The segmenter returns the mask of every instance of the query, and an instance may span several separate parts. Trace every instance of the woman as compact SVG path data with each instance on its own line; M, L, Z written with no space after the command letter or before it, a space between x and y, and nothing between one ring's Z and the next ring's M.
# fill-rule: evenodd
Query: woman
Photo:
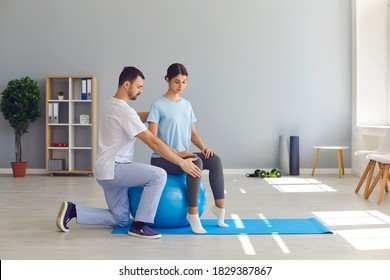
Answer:
M199 157L194 163L201 169L209 170L209 176L210 184L214 198L216 204L212 207L212 211L217 217L219 227L229 227L224 222L225 213L224 198L224 182L222 165L219 157L211 150L205 146L195 128L196 119L189 101L180 97L186 86L188 74L184 66L178 63L175 63L169 66L165 79L168 85L167 91L152 104L147 121L149 124L149 130L170 146L175 153L183 158L194 157ZM187 176L187 195L189 203L189 209L186 217L190 224L191 228L194 233L203 234L207 232L201 224L198 212L198 196L200 188L201 178L195 178L191 176ZM166 160L154 152L151 160L151 164L165 169L167 173L176 174L180 174L184 172L180 167ZM191 142L202 152L198 153L193 153L189 151L188 152Z

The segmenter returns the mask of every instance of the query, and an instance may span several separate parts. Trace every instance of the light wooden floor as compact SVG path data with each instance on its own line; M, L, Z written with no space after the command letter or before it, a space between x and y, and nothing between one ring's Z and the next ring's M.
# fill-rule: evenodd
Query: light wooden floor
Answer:
M105 207L102 190L93 177L69 177L32 175L16 179L8 175L0 175L0 259L5 260L48 259L61 260L65 259L114 260L136 259L141 260L209 259L228 260L261 260L302 260L306 259L325 260L381 260L390 259L390 194L386 194L381 205L376 204L377 189L367 201L361 194L355 194L354 190L359 178L350 174L339 180L338 175L303 175L299 177L283 177L275 182L268 182L264 179L248 178L244 175L225 175L227 216L236 214L243 218L257 218L261 216L267 218L296 218L319 217L335 234L307 235L250 235L246 236L224 235L164 235L160 240L145 240L124 235L111 235L111 228L103 227L79 225L73 220L70 224L70 233L60 233L54 225L61 200L69 200L75 203L95 207ZM208 199L203 218L214 218L210 210L212 203L206 175L204 182L208 189Z

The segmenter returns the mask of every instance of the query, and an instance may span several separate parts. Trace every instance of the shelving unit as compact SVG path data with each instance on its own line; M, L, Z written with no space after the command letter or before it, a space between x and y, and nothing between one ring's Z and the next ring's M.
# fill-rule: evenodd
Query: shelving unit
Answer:
M92 176L94 172L94 167L96 152L96 111L97 89L97 82L95 76L48 76L46 79L46 172L51 175L58 174L84 174ZM88 95L82 97L82 86L84 92L86 83L88 82ZM64 99L59 101L58 92L63 90L64 94ZM88 116L88 123L82 123L80 116Z

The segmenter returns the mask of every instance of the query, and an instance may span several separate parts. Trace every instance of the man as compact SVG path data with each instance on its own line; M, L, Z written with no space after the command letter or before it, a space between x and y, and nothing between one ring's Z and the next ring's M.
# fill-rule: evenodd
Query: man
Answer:
M130 220L129 211L129 200L127 191L128 187L144 186L138 209L128 233L129 235L144 238L154 239L162 237L145 223L153 223L160 197L166 182L167 174L163 169L143 163L133 162L134 145L137 138L144 142L154 151L173 163L179 165L185 172L194 177L201 177L201 171L193 162L197 158L188 158L188 152L176 152L172 150L150 132L144 124L147 116L145 112L137 114L135 110L129 106L127 102L136 100L142 92L143 82L145 78L141 71L134 67L125 67L119 77L119 86L114 96L109 98L105 105L101 121L98 138L98 153L95 168L95 176L99 184L103 188L108 209L91 208L73 204L72 202L63 201L60 208L57 219L57 227L64 232L69 231L68 222L75 216L78 224L87 224L117 226L127 226Z

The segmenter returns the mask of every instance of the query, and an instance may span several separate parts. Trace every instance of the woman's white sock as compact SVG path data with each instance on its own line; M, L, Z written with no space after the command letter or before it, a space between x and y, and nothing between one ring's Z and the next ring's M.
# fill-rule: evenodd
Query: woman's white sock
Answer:
M229 225L224 222L225 214L225 208L219 208L215 206L212 206L212 212L216 215L218 222L218 226L221 227L229 227Z
M193 232L199 234L204 234L208 232L202 227L200 220L199 215L200 214L191 214L187 213L186 217L190 224L191 228Z

